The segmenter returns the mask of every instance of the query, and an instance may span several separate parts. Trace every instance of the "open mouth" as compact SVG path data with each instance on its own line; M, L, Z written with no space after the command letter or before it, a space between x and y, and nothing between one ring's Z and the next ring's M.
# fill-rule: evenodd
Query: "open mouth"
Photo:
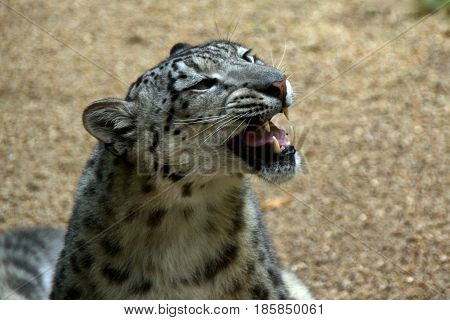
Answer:
M285 130L278 128L275 124L270 121L263 122L257 117L255 118L250 118L247 129L231 139L227 142L227 146L231 151L242 159L252 168L258 171L264 168L269 169L274 166L278 167L289 167L295 164L295 155L296 151L289 140L288 134Z

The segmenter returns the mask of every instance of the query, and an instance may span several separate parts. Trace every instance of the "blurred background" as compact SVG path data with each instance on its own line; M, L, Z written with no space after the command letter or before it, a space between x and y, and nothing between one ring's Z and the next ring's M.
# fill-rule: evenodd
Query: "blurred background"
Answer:
M181 41L196 44L232 34L232 39L243 43L268 62L276 65L281 61L297 93L297 102L291 110L291 120L308 165L294 180L278 188L252 178L275 246L283 265L288 265L309 285L318 299L448 299L450 290L449 245L449 131L450 20L447 7L423 20L419 19L446 2L438 0L411 1L297 1L129 1L8 1L0 0L0 230L31 224L65 225L69 217L78 177L95 141L82 127L81 112L93 100L108 97L124 97L128 85L142 73L167 56L172 44ZM382 50L375 50L391 40Z

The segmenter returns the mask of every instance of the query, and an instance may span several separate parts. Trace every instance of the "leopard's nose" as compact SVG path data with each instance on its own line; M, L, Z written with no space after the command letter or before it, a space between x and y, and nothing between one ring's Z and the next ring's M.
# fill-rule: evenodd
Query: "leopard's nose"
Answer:
M283 77L282 80L273 82L263 90L260 90L264 93L268 95L279 99L284 103L285 103L287 91L286 88L286 77Z

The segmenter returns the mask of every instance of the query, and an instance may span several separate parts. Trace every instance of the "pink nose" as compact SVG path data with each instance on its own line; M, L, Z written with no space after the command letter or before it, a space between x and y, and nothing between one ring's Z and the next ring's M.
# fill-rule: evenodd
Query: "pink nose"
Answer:
M286 95L286 77L283 77L283 80L275 82L271 83L272 89L271 89L274 93L277 92L277 95L276 95L281 101L285 101Z

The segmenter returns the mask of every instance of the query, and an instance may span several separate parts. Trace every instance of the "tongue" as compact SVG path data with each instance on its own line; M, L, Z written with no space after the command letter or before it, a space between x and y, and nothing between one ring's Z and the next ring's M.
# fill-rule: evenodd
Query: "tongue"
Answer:
M290 142L285 131L277 127L271 122L269 122L270 126L270 132L266 131L263 126L261 126L255 129L251 129L247 130L244 134L244 141L247 146L258 147L267 144L272 144L273 140L273 135L278 141L281 146L286 146L290 145Z

